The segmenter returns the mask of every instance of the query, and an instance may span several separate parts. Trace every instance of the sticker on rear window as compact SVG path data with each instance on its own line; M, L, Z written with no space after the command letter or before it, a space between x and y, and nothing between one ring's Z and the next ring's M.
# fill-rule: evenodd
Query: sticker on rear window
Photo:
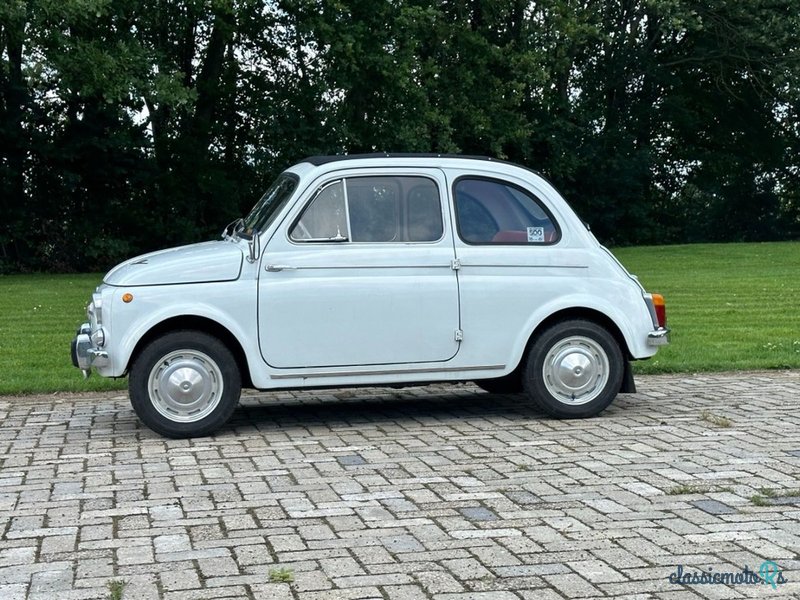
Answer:
M544 242L544 227L527 227L527 242Z

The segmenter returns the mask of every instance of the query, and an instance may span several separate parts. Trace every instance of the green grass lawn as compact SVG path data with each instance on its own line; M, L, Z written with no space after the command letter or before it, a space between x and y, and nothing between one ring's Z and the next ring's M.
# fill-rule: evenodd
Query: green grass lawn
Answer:
M800 368L800 319L796 305L800 292L800 242L784 243L667 246L616 249L615 253L631 272L638 275L648 291L664 293L667 304L668 323L672 330L672 343L651 360L636 363L636 372L645 373L790 368ZM0 394L121 389L126 386L127 380L107 380L94 375L85 382L69 360L69 345L76 328L84 319L86 305L94 288L101 280L101 274L0 276Z
M613 251L629 271L637 275L647 291L663 293L666 300L668 325L672 330L670 346L662 349L652 360L635 363L635 373L652 373L792 368L800 368L800 313L797 306L800 293L800 242L751 244L712 244L625 248Z
M88 380L84 380L79 370L72 366L69 350L70 343L78 326L85 321L85 308L95 287L102 281L102 274L83 274L79 275L22 275L0 276L0 394L65 391L105 390L126 388L127 380L102 379L95 374Z

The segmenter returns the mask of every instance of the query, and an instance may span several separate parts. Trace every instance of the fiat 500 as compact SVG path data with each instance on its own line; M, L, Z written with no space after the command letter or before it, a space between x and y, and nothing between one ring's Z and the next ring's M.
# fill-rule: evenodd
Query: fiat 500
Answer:
M635 391L629 361L650 358L668 339L663 297L648 293L598 241L553 187L535 171L498 160L450 155L380 155L310 157L282 172L247 216L227 226L220 240L164 250L134 258L110 270L87 307L87 318L72 343L72 362L88 376L92 368L106 378L128 376L131 403L139 418L157 433L172 437L203 436L223 426L236 408L243 386L263 390L472 381L492 393L523 393L546 413L559 418L589 417L605 409L619 393Z

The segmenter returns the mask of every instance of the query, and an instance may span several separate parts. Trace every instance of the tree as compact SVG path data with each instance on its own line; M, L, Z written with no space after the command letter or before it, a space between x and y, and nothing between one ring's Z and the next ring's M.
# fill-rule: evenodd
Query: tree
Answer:
M424 151L481 154L518 161L548 175L603 241L612 244L685 241L782 239L800 235L800 38L800 11L795 0L736 0L701 5L687 0L544 0L540 2L468 0L130 0L8 0L0 11L0 269L102 269L136 252L209 238L225 223L247 211L272 177L284 166L312 154L371 151Z

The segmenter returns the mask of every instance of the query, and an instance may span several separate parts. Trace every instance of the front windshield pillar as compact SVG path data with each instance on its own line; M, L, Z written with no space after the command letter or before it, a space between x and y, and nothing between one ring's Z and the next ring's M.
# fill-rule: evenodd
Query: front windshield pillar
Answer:
M280 175L272 184L247 216L242 221L236 233L245 239L249 239L268 228L296 190L299 182L299 176L287 172Z

